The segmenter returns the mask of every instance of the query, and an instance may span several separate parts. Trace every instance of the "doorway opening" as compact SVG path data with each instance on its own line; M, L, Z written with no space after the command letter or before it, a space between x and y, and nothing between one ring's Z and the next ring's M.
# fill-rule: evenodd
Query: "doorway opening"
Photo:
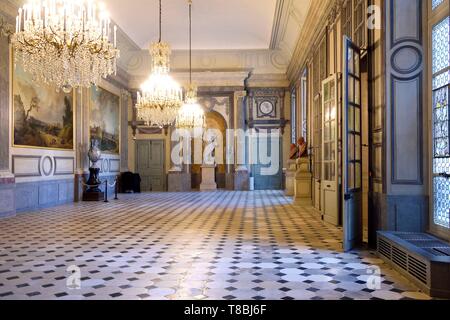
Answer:
M210 111L205 113L205 121L206 125L205 132L208 132L208 130L217 130L221 135L221 141L216 148L214 153L216 156L221 155L222 159L218 159L217 165L215 169L215 180L218 189L226 189L226 183L227 165L225 164L225 160L227 140L227 136L226 131L228 126L226 121L222 115L218 112L214 111ZM202 177L202 165L198 163L191 164L191 183L192 189L197 190L200 188L201 181ZM195 146L196 142L193 138L191 150L196 151ZM204 145L202 141L196 143L200 145ZM220 152L217 149L218 148L223 148ZM204 139L198 137L195 139ZM202 153L204 151L202 148Z
M165 160L165 144L164 140L138 140L136 143L136 172L141 176L141 192L161 192L166 190Z

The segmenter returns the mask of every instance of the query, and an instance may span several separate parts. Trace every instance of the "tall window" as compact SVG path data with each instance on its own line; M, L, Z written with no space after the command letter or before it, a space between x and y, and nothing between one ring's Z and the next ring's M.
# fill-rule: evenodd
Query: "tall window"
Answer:
M443 0L432 0L432 9L434 10L445 1Z
M446 228L450 228L449 217L450 213L450 116L449 103L450 73L450 34L450 17L447 16L432 27L432 88L433 92L432 96L433 118L433 181L434 205L433 220L436 225ZM444 0L432 0L432 10L436 9Z
M294 87L291 91L291 143L297 144L296 143L297 139L297 98L296 87Z
M302 118L301 127L302 125L301 132L302 136L306 141L308 140L307 127L308 122L307 105L308 101L307 100L307 92L308 88L307 75L307 69L304 70L301 80L301 108Z

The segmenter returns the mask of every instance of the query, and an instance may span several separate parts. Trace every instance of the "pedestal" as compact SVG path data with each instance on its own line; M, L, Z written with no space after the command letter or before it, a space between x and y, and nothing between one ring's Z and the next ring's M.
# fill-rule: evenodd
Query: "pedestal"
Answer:
M98 168L90 168L89 170L90 174L89 179L86 183L88 185L87 189L83 194L83 201L100 201L104 200L104 194L99 187L101 184L101 180L100 182L99 175L100 169Z
M187 192L191 191L191 175L192 174L178 171L169 171L168 178L168 191L171 192Z
M212 191L217 190L217 185L215 181L215 170L216 166L214 165L204 165L200 168L202 168L202 182L200 186L200 191Z
M288 163L288 168L286 172L286 184L285 195L288 196L294 196L295 194L295 183L296 179L295 179L297 168L296 160L289 160Z
M249 172L246 167L237 167L235 174L234 172L234 191L249 191L250 189L250 177Z
M297 160L296 164L297 166L297 170L295 174L294 199L295 205L308 206L312 206L312 175L310 171L310 163L308 158L301 158Z

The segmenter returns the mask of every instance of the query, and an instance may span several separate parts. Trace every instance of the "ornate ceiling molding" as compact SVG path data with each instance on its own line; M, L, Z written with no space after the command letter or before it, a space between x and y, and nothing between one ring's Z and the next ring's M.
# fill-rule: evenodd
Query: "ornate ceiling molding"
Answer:
M323 0L319 1L312 1L309 13L308 14L303 28L302 28L298 42L294 51L293 57L287 69L287 78L293 83L299 79L302 70L301 69L304 65L306 61L314 42L318 37L328 23L328 19L330 12L334 9L335 0Z

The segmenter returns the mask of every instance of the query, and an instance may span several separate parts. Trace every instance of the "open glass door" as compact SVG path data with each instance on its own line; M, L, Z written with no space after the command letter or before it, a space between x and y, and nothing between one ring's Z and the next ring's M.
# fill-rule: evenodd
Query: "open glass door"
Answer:
M337 158L338 138L337 111L337 77L334 75L323 81L322 86L322 124L323 124L322 139L322 206L321 204L323 219L327 222L337 226L339 223L339 203L338 180L338 156Z
M343 142L343 170L342 174L343 196L343 247L344 251L348 251L362 243L362 153L361 149L362 145L361 136L361 85L360 62L360 49L346 36L344 37L343 70Z

